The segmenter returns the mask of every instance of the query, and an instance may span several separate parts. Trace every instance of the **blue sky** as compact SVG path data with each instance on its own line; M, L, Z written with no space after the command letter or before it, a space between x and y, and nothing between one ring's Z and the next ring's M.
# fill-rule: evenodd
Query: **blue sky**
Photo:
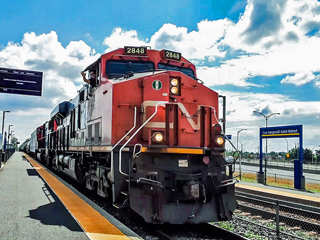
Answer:
M93 2L85 1L64 1L60 0L54 1L29 1L5 1L2 5L0 12L1 32L7 34L1 34L0 38L0 42L3 47L8 43L8 34L10 37L10 41L20 42L25 32L34 32L38 35L49 32L53 30L58 34L59 40L63 46L68 45L70 41L84 40L99 52L103 52L105 48L102 44L103 40L106 36L110 35L115 27L120 27L124 30L137 30L141 38L150 38L163 24L168 23L185 27L190 31L197 30L197 23L204 19L215 20L227 17L233 20L238 20L240 12L243 12L246 5L246 1L232 1L228 0L214 1L172 1L168 0L153 2L147 0L135 1L108 1L102 0ZM90 39L86 34L90 34Z
M147 45L159 50L166 48L180 52L197 66L198 77L208 86L222 95L227 95L227 134L233 135L235 140L238 129L247 128L241 134L240 140L243 145L244 150L255 151L258 144L258 129L266 124L261 116L254 115L253 111L262 111L266 114L277 112L281 113L269 120L269 125L293 125L302 124L304 128L304 146L311 149L316 145L320 145L320 54L320 3L316 0L247 0L229 1L223 0L201 1L190 0L184 1L94 1L34 1L3 1L0 11L0 67L24 69L44 72L43 97L37 97L0 94L0 110L11 110L6 119L5 129L11 123L17 138L22 141L38 126L47 120L52 109L60 102L74 97L82 82L79 72L105 52L127 45ZM286 141L273 143L271 139L269 149L276 151L286 149ZM290 140L289 148L293 148L295 140Z

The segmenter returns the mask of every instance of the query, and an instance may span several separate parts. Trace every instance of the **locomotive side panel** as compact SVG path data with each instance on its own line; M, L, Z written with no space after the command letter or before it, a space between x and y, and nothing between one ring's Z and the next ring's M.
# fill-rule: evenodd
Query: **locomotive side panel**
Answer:
M113 90L113 99L112 122L112 144L116 144L134 125L134 108L137 108L136 116L137 126L139 126L141 122L140 116L140 109L142 92L141 83L141 79L137 79L133 80L129 80L115 83ZM137 134L131 141L131 143L135 143L139 141L139 137ZM122 141L124 143L131 135L131 134Z
M113 84L110 82L102 85L96 89L93 93L89 94L87 105L87 138L89 145L110 145L112 138L112 112Z

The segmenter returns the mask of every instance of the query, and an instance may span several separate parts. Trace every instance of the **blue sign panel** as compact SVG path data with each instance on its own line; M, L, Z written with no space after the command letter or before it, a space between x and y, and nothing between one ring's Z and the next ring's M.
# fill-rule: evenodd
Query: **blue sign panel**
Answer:
M232 135L226 135L226 139L232 140L230 139L232 139Z
M21 70L4 68L0 68L0 93L20 94L24 95L28 95L41 96L42 94L42 83L43 73L41 72L25 70Z
M263 138L273 138L294 137L298 137L301 135L302 131L302 125L294 125L290 126L282 126L276 127L260 128L260 136Z

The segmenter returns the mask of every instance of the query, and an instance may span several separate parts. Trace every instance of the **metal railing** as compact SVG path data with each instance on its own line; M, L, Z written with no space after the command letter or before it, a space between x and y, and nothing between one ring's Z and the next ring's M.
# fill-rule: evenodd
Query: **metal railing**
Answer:
M267 170L266 177L267 175L267 184L274 184L281 183L285 184L284 180L288 180L287 182L288 186L292 185L293 188L294 182L294 175L293 171L294 167L293 165L289 167L288 165L285 167L280 169L289 171L288 172L288 174L284 173L283 174L279 173L271 173ZM304 175L305 179L305 184L315 184L320 185L320 180L319 178L318 180L316 175L313 177L309 175ZM246 173L252 174L256 174L258 170L247 170L249 169L244 170L242 169L243 174L244 178ZM267 169L274 167L277 167L277 165L273 165L269 164L271 162L268 162L268 164ZM235 169L236 172L239 172L238 165ZM306 165L308 164L304 164L303 168L306 170ZM308 170L316 170L314 169L310 169L310 165ZM258 162L254 164L258 166ZM319 170L317 171L320 171L320 166L318 166ZM280 166L278 165L278 167L282 167ZM311 190L312 192L312 189L308 189ZM316 174L318 173L313 173Z
M15 151L15 148L8 148L10 149L6 149L5 151L0 152L0 163L3 163L7 162L8 159L12 156Z
M277 159L273 159L271 160L267 160L268 167L269 166L273 166L289 168L294 168L294 163L290 161L281 160ZM303 163L303 169L309 170L313 170L320 171L320 162L316 162L314 163ZM259 164L259 159L254 159L242 158L241 162L244 163L255 164ZM264 163L264 158L263 161Z
M267 239L319 239L320 235L320 209L314 206L304 205L292 202L288 202L261 196L257 196L248 194L241 194L236 197L239 204L239 208L235 213L235 217L264 227L269 228L272 233L272 229L276 234L269 234L274 236ZM288 235L285 238L284 235Z

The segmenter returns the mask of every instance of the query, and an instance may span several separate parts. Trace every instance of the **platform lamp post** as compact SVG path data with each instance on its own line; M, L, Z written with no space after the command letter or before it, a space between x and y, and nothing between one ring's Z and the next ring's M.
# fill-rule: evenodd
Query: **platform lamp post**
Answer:
M14 130L13 131L12 129L10 135L12 141L12 137L14 134L13 135ZM8 137L8 144L10 144L9 139Z
M287 149L286 156L284 160L288 160L287 159L287 154L289 154L288 149L288 141L285 137L284 139L286 140L287 144ZM285 162L287 161L283 161Z
M11 135L10 132L10 127L14 125L9 125L8 132L8 140L7 144L10 144L9 139ZM13 131L13 130L12 129L12 131Z
M10 113L10 111L3 111L3 115L2 128L2 136L4 132L4 123L5 117L5 113Z
M239 156L239 169L240 181L241 179L241 174L242 176L241 169L241 153ZM239 135L241 131L248 130L246 129L242 129L238 131L237 132L237 151L238 149L238 141Z
M268 115L263 114L262 112L254 111L252 112L255 113L262 115L265 118L266 122L266 127L268 127L268 120L271 116L276 115L280 115L280 113L272 113ZM267 178L266 175L267 177L266 173L267 169L266 170L267 166L267 157L266 159L267 155L267 138L266 140L266 146L265 161L265 173L264 178L265 176L264 183L265 185L266 183ZM260 173L262 173L262 167L260 169ZM260 164L262 165L262 163Z
M3 138L4 128L4 123L5 117L5 113L10 113L10 111L3 111L3 115L2 128L2 136ZM2 154L1 158L3 162L4 156L3 152L4 154L5 145L2 149L3 153L2 151L0 154ZM4 141L4 138L3 139Z
M312 164L314 164L313 159L314 159L313 156L314 147L316 147L316 146L320 147L320 145L316 145L314 146L313 145L312 152Z

